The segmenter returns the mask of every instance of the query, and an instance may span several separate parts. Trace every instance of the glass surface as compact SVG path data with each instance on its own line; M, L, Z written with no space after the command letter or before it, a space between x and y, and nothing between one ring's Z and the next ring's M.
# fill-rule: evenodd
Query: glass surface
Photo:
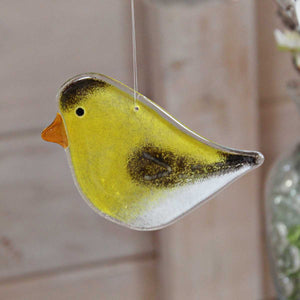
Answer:
M290 153L284 156L274 167L271 173L267 190L268 234L269 245L272 262L273 276L278 293L282 299L300 299L300 144L298 144Z
M266 192L267 233L269 250L273 277L279 298L282 299L296 300L300 299L300 142L278 160L273 167L269 176ZM300 93L299 82L294 81L289 83L288 87L288 91L290 95L299 107Z
M131 228L141 230L152 230L161 228L171 223L205 201L225 186L250 170L262 164L263 156L258 152L241 151L222 147L199 136L181 124L153 102L139 93L137 101L133 99L133 90L119 82L102 75L89 73L77 76L64 84L58 94L59 112L54 123L45 130L42 135L44 139L61 144L66 150L77 187L85 200L96 212L113 221Z

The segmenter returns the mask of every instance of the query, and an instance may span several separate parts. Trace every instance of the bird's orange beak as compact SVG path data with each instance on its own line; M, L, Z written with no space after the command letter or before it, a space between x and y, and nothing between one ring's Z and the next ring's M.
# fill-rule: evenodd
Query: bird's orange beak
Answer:
M63 120L60 114L58 112L57 115L55 119L51 125L49 125L46 129L45 128L41 134L42 139L46 141L56 143L60 145L64 148L68 148L68 141Z

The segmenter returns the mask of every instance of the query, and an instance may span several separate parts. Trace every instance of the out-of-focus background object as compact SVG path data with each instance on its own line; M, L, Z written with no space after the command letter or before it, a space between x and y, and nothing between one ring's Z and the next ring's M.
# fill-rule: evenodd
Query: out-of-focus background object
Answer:
M269 256L273 278L279 299L286 300L296 300L300 299L300 147L299 140L290 145L286 145L287 150L280 157L273 167L268 179L266 186L266 222ZM295 81L289 83L288 88L291 97L300 109L300 96L299 82Z
M285 88L286 80L295 76L289 55L277 51L272 32L280 23L273 0L206 1L168 0L136 0L137 29L140 91L152 99L163 99L160 104L189 127L215 141L231 147L262 150L266 157L265 168L241 179L213 200L171 227L155 233L143 233L127 230L104 220L89 209L76 191L62 149L56 145L45 144L40 138L40 132L56 112L55 94L60 84L75 74L92 71L109 75L129 85L133 86L130 11L130 0L96 0L29 1L3 0L0 4L0 273L0 299L165 299L169 300L186 299L271 299L275 294L269 276L265 248L262 191L266 171L279 153L299 136L299 119L293 103L288 99Z
M270 260L272 275L276 289L278 298L282 300L296 300L300 299L300 147L299 140L290 145L286 145L289 150L276 161L270 173L266 187L265 201L267 238L269 258ZM299 30L300 10L300 1L281 1L277 0L279 4L278 9L279 15L285 26L284 31L277 29L275 31L275 38L279 49L290 52L295 70L299 72L300 34ZM287 85L287 92L294 101L298 108L300 108L300 88L299 79L289 81ZM282 3L286 2L286 6Z
M276 1L278 5L278 14L282 20L283 22L289 29L294 30L298 29L299 25L298 16L299 11L298 10L298 3L300 3L296 0L276 0Z

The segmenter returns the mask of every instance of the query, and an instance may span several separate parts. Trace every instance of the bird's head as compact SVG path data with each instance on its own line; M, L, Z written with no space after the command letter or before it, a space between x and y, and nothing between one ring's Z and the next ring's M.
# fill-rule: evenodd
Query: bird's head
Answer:
M57 96L58 100L59 110L55 119L52 124L45 129L42 133L42 138L47 141L57 143L66 149L70 143L70 138L72 141L72 136L80 134L80 138L85 138L83 134L88 132L92 134L95 122L100 122L99 115L99 111L103 110L103 105L108 96L108 93L112 93L110 84L99 78L98 74L91 74L78 75L66 82L61 88Z

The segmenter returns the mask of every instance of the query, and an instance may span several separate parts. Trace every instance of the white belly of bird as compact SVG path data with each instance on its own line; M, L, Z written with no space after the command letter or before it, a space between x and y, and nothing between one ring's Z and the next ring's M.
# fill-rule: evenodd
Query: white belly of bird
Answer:
M246 166L236 171L220 176L215 177L187 185L175 188L164 193L157 204L150 207L142 214L130 222L130 226L137 228L140 230L149 230L158 229L166 226L187 214L196 207L203 204L211 197L224 188L228 183L232 182L252 169L250 166ZM185 215L181 213L186 212Z

